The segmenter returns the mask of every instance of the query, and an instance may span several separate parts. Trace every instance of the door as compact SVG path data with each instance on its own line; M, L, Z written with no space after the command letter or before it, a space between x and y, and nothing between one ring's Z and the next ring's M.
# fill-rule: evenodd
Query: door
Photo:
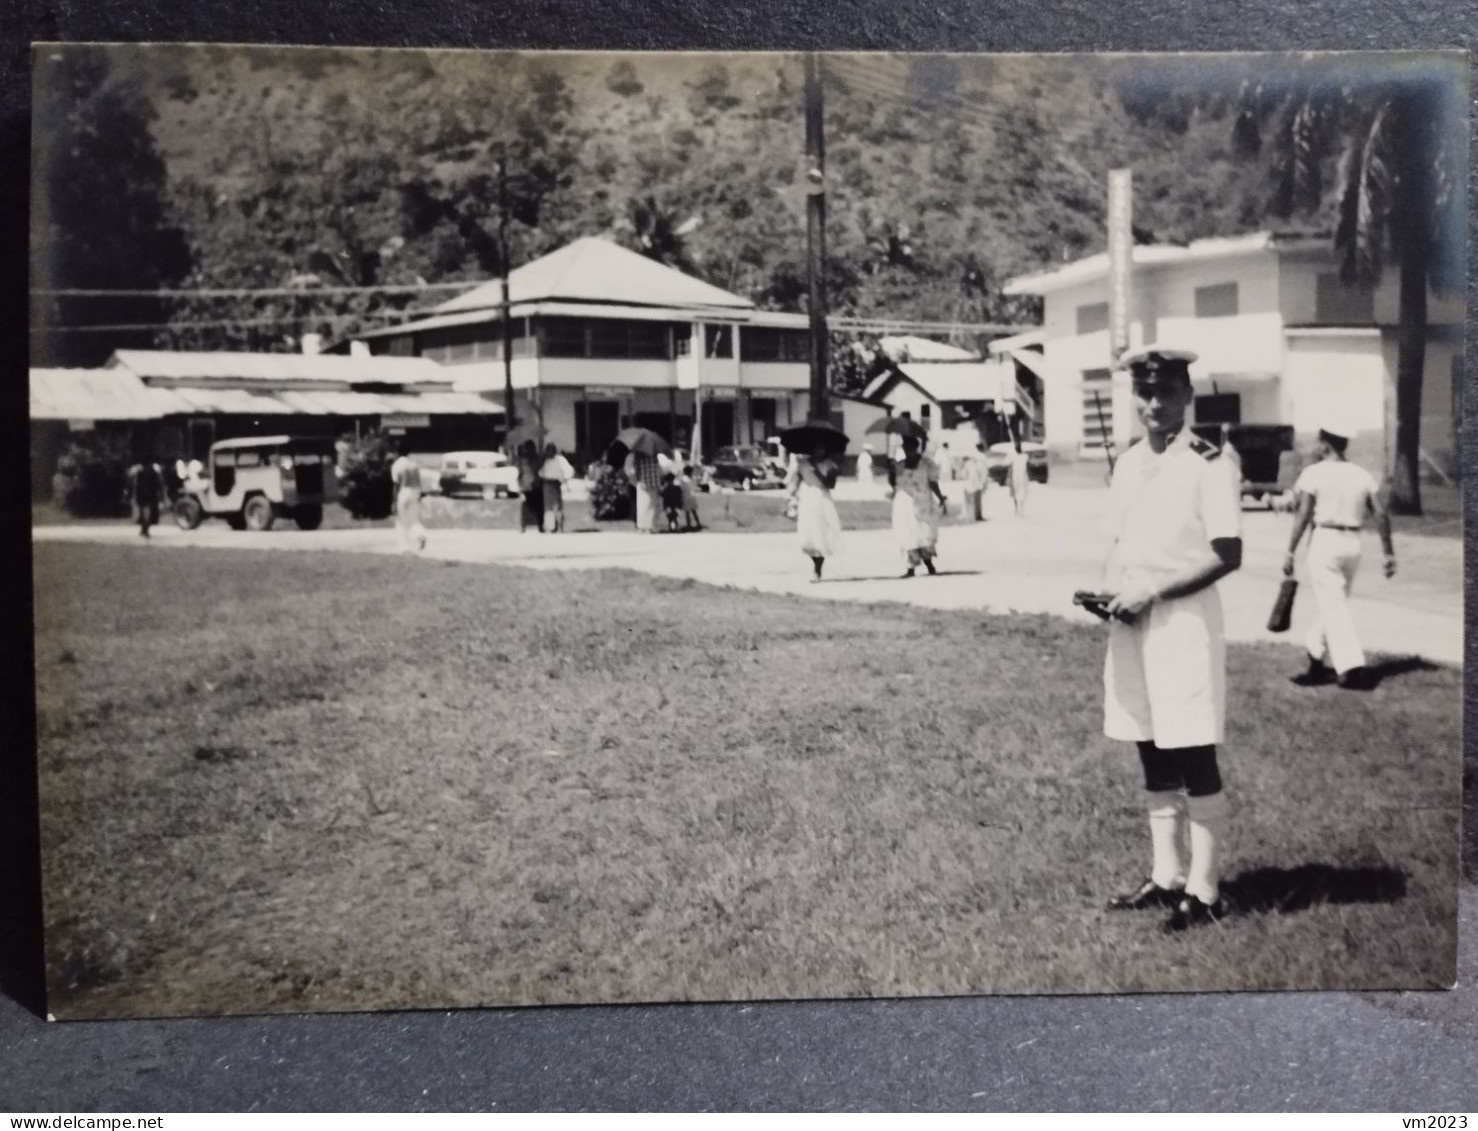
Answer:
M216 436L215 420L206 418L190 420L188 425L187 458L207 462L211 445L215 442Z
M620 430L620 402L593 400L586 402L583 412L577 412L577 432L576 441L577 453L583 461L587 461L599 458L603 455Z
M705 454L715 452L718 448L731 445L735 442L734 432L735 406L733 402L713 400L704 402L702 413L702 450Z

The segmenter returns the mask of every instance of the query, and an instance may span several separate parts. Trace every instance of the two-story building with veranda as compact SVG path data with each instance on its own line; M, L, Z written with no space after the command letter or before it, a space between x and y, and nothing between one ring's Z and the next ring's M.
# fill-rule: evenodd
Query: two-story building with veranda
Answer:
M1344 286L1328 236L1260 234L1196 241L1184 246L1141 246L1133 248L1129 314L1131 347L1149 343L1194 351L1194 422L1292 424L1300 448L1306 447L1333 410L1356 430L1350 457L1376 471L1384 467L1388 401L1394 394L1398 280L1392 267L1377 288ZM1008 281L1006 294L1041 296L1045 304L1042 332L1045 438L1058 458L1102 458L1106 433L1120 450L1140 434L1126 375L1110 373L1109 258L1101 254ZM1429 295L1421 437L1422 449L1435 464L1454 469L1462 383L1463 294Z
M677 445L691 445L696 421L704 454L730 444L755 443L807 417L809 405L809 336L806 316L759 310L753 302L599 238L583 238L510 272L511 364L516 416L541 421L551 441L583 462L602 453L623 426L648 427ZM357 335L374 354L430 358L457 370L455 389L501 395L504 386L502 284L493 280L438 306L430 317ZM346 352L355 344L345 341L330 348Z

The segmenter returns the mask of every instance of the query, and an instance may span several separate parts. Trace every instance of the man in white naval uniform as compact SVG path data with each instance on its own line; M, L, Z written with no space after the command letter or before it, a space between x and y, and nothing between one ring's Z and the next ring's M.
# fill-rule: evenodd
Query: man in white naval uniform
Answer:
M1176 932L1222 918L1218 858L1225 835L1226 807L1215 751L1225 736L1225 642L1218 581L1241 566L1240 484L1235 468L1216 446L1193 436L1185 421L1193 397L1188 366L1196 354L1147 348L1126 356L1136 409L1147 436L1126 451L1115 467L1110 494L1114 542L1104 574L1110 632L1105 670L1105 735L1137 744L1144 776L1153 857L1151 875L1138 888L1109 900L1112 911L1173 907L1164 929ZM1184 858L1181 844L1188 829L1189 859Z
M1373 685L1367 674L1365 655L1359 643L1348 597L1362 554L1360 532L1367 514L1375 520L1384 551L1384 575L1394 577L1396 566L1389 515L1380 498L1375 480L1365 469L1345 459L1350 428L1329 422L1319 434L1319 461L1302 471L1294 487L1298 510L1283 567L1286 577L1294 574L1295 552L1307 529L1313 528L1305 560L1318 616L1305 642L1309 657L1309 669L1293 681L1306 687L1336 681L1346 689L1369 690Z

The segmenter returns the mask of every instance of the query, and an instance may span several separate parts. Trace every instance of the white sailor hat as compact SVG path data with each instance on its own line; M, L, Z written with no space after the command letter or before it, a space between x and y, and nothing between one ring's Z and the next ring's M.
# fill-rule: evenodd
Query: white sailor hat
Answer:
M1188 374L1190 364L1198 360L1198 355L1191 351L1148 346L1123 354L1119 364L1133 376L1148 377L1163 374Z

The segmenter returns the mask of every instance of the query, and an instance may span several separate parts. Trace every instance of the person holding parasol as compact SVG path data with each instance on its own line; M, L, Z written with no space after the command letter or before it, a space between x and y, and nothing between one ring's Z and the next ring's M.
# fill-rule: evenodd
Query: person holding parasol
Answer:
M934 461L923 454L923 445L928 436L925 428L905 416L891 419L874 429L901 437L902 455L889 466L888 480L892 495L892 529L907 563L903 578L912 578L921 563L931 576L938 572L933 562L936 556L940 516L948 502L939 484L939 473Z
M794 506L800 549L812 560L814 581L821 580L825 560L839 552L842 529L839 515L831 494L839 472L837 457L846 450L848 437L827 423L811 422L781 432L780 439L786 450L796 453L791 459L786 482Z

